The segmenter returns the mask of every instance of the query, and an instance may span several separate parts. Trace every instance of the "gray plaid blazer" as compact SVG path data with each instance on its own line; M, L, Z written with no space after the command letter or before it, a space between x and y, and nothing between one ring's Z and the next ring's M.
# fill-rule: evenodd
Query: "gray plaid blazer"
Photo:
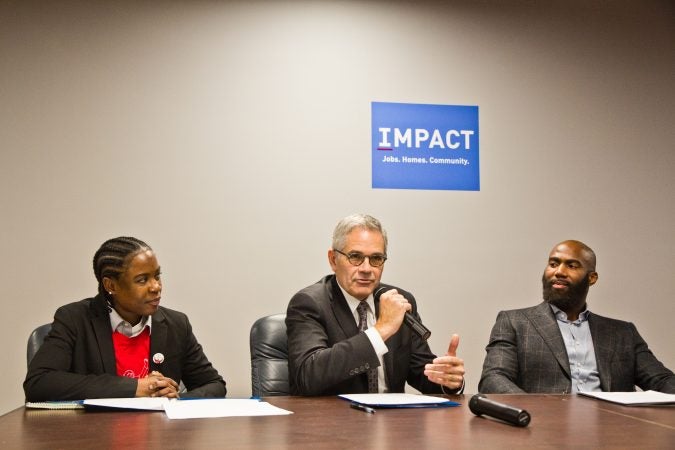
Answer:
M500 312L491 333L478 390L482 393L571 393L571 378L569 361L564 342L554 315L548 303L544 302L534 307ZM591 313L588 319L596 357L602 391L634 391L636 385L645 390L653 390L675 394L675 375L655 357L632 323L608 318Z

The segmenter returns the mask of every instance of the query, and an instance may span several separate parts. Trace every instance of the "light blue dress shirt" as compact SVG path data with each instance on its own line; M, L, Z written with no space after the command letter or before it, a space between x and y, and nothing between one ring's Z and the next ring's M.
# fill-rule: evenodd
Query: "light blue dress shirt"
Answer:
M597 392L601 391L599 375L593 343L588 321L589 311L585 310L580 314L577 320L573 321L568 320L566 313L555 306L550 304L555 316L565 344L570 365L570 369L572 380L572 392Z

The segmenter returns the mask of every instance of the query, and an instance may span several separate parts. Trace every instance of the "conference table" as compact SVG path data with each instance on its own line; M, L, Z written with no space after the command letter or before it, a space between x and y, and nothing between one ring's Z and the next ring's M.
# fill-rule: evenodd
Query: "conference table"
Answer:
M41 410L18 408L0 417L0 449L53 449L126 448L149 449L229 448L238 449L338 449L361 448L406 449L467 448L499 449L536 448L598 448L675 449L675 407L629 407L574 395L488 395L491 399L527 410L533 416L530 425L522 428L489 418L475 416L467 406L471 395L446 396L462 405L448 408L379 409L373 414L350 408L348 402L336 397L267 397L262 400L295 413L282 416L213 418L170 420L163 412L125 411Z

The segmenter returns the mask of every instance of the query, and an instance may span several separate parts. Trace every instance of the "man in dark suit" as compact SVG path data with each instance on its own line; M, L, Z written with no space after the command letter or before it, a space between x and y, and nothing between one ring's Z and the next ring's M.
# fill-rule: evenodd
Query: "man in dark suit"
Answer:
M464 384L464 363L455 356L460 337L453 335L447 355L438 358L431 352L427 343L403 324L404 314L408 311L419 320L414 297L409 293L393 286L379 284L386 258L387 242L386 233L377 219L367 215L352 215L341 220L335 228L332 246L328 251L328 261L334 273L295 294L288 305L286 321L288 337L289 365L289 382L292 393L296 395L331 395L349 393L384 392L403 392L406 382L423 393L460 393ZM384 292L377 301L372 294L379 285Z
M675 375L655 357L632 323L603 317L588 311L586 301L588 290L598 279L595 252L582 242L570 240L556 245L551 252L542 278L544 302L534 307L500 312L491 334L479 387L480 393L571 393L593 391L634 391L637 384L641 389L675 393Z

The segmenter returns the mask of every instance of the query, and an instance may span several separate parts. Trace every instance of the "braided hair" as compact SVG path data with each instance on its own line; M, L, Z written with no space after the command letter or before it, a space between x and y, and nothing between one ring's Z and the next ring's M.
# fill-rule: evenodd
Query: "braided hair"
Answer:
M94 255L93 262L93 267L96 278L98 282L98 293L105 298L111 307L113 303L113 298L106 290L103 285L103 278L109 278L116 279L123 273L130 258L142 251L153 250L150 246L144 242L134 237L118 237L105 241Z

